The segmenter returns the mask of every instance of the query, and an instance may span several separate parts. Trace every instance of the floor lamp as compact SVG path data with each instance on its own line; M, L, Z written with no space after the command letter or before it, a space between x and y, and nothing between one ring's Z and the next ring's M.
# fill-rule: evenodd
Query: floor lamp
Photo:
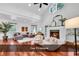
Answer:
M74 33L75 43L75 54L77 57L77 40L76 33L76 29L79 28L79 17L76 17L65 21L65 28L70 28L74 29Z

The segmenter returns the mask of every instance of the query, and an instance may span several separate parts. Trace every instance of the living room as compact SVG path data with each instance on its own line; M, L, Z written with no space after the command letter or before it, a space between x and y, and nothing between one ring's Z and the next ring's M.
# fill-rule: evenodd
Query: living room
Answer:
M8 22L12 24L13 25L7 32L2 30L1 30L2 28L0 27L0 43L1 45L5 44L14 45L19 44L23 44L27 45L28 44L32 45L36 43L36 44L43 45L48 45L48 46L52 44L53 46L57 46L55 47L51 47L53 48L47 47L43 47L45 48L49 50L49 51L54 50L59 49L60 48L60 50L61 53L57 53L56 51L56 53L52 51L51 54L49 52L47 53L43 52L43 54L40 50L40 52L36 52L32 54L32 51L28 52L25 49L23 53L18 52L19 55L24 55L24 53L27 57L28 53L32 55L57 55L57 56L60 55L67 55L67 56L71 55L75 55L74 52L75 51L62 51L62 46L61 49L60 46L61 46L65 44L70 44L74 46L75 41L74 37L75 33L74 35L74 29L70 28L71 29L66 29L65 27L65 23L64 23L66 20L74 18L79 16L79 12L78 14L79 8L79 3L0 3L0 26L3 25L4 24L8 24ZM79 30L77 27L77 32L76 34L77 38L77 42L79 42L78 39L79 41ZM10 53L8 54L8 51L7 54L8 55L17 55L16 53ZM4 38L3 35L4 37L4 32L6 32L6 36L8 36L8 38ZM1 53L0 55L6 55L6 54L2 52L2 49L0 52ZM13 42L13 41L17 41L19 43ZM39 38L39 35L41 35L41 38ZM15 52L15 48L12 52ZM5 26L5 30L6 28L8 26ZM34 52L36 50L36 46L35 48ZM6 41L6 42L3 41L7 40ZM58 45L58 46L55 45L59 44ZM67 47L63 48L64 49ZM37 51L39 50L38 48ZM14 40L12 41L10 40ZM34 49L33 47L32 49ZM51 42L48 42L49 41ZM77 54L78 56L78 53Z

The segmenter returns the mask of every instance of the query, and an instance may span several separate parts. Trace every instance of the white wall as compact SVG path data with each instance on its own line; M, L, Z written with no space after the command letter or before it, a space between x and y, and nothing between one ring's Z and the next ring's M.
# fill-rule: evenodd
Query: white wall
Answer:
M60 9L62 10L59 10L53 14L54 13L48 13L50 12L45 13L45 17L44 15L43 19L44 20L42 25L45 26L45 25L49 25L53 19L54 16L57 15L62 15L68 19L71 18L79 16L79 3L66 3L64 4L64 8ZM71 41L75 40L73 39L75 38L71 36L70 35L67 39ZM46 27L41 27L44 29ZM44 32L45 32L45 31L44 30Z
M44 19L44 24L43 22L44 26L46 24L50 24L50 23L53 18L53 16L60 14L61 16L61 14L68 19L70 18L79 16L79 12L78 14L79 10L79 3L65 3L63 8L60 10L59 10L53 14L54 13L49 13L48 11L45 15L43 21Z
M66 3L64 4L64 8L56 12L56 13L53 14L53 13L49 13L49 10L47 12L44 13L46 15L42 16L41 21L35 22L33 24L37 25L38 26L37 28L39 32L39 30L42 31L43 33L45 33L45 25L49 25L51 22L53 18L55 15L62 14L63 16L66 17L68 20L70 18L79 16L79 3L77 4L77 3L75 3L73 4L73 3ZM21 31L21 27L24 26L28 27L30 33L31 32L31 25L32 25L31 23L28 23L28 21L25 22L17 22L17 27L16 28L17 29L17 32L20 32ZM1 38L2 34L0 34L0 38ZM4 20L1 19L3 22ZM32 22L32 21L29 21L29 22ZM42 29L40 30L40 28ZM32 20L32 17L31 20ZM2 17L2 16L1 17ZM6 19L6 18L5 19ZM11 20L11 19L10 19ZM19 19L18 19L19 20ZM27 20L27 19L26 19ZM35 20L36 20L36 19Z

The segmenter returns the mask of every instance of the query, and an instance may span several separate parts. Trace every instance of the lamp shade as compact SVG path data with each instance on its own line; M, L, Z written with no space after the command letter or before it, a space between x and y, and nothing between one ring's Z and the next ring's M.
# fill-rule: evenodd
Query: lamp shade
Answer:
M79 28L79 17L76 17L65 21L65 28Z

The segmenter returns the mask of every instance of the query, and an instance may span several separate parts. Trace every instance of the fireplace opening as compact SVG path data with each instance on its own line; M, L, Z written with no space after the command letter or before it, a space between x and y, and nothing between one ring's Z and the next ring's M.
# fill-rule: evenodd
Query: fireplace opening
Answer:
M58 39L59 39L59 30L50 30L50 37L54 37Z

